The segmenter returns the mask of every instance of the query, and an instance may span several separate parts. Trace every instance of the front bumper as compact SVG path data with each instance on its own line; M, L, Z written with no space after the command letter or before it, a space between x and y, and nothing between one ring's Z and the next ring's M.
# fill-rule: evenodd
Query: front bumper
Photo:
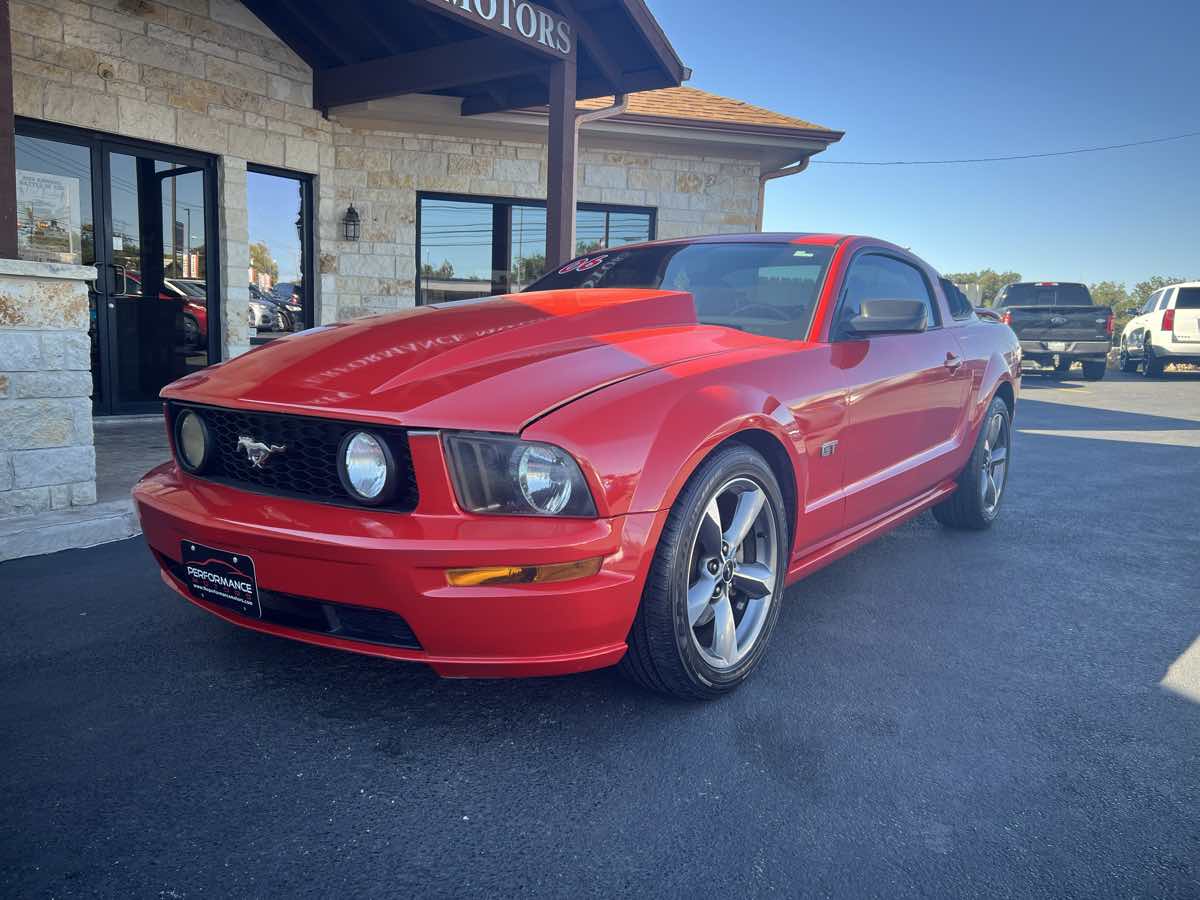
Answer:
M133 496L147 542L155 552L165 582L191 602L240 626L311 643L385 657L426 663L444 677L509 677L571 673L612 665L622 657L654 545L665 511L595 519L467 516L454 510L427 511L438 493L423 494L421 506L412 513L379 512L251 493L187 476L172 461L151 471L135 487ZM196 598L171 570L179 563L184 539L252 557L260 590L328 603L385 610L402 617L419 643L420 649L361 641L246 616ZM451 588L445 580L445 569L494 565L534 565L598 558L604 562L595 576L558 583Z
M1021 340L1020 344L1024 358L1038 359L1054 356L1073 359L1088 358L1105 358L1111 346L1108 341L1068 341L1060 342ZM1051 349L1050 343L1063 343L1063 349Z

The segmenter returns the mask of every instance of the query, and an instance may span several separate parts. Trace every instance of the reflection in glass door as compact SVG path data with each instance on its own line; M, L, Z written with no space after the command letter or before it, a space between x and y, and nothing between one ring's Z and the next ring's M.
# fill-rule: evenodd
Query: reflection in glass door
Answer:
M109 388L113 411L138 411L156 406L159 392L166 384L209 364L208 237L211 213L208 202L210 173L204 165L191 165L154 155L105 149L106 244L98 256L107 258L102 279L107 295L104 312L106 318Z
M15 140L16 155L18 255L23 259L79 265L92 265L96 262L93 219L92 151L89 146L20 133ZM93 374L98 371L98 320L99 298L94 283L89 283L89 329ZM102 378L93 377L93 401L98 409L104 404Z

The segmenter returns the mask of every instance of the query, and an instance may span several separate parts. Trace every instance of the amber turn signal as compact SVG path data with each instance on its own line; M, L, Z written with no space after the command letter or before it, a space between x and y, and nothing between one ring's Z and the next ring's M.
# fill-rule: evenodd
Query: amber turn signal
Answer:
M452 586L463 587L494 585L561 582L596 575L601 568L602 558L598 558L538 566L496 566L450 569L446 571L447 582Z

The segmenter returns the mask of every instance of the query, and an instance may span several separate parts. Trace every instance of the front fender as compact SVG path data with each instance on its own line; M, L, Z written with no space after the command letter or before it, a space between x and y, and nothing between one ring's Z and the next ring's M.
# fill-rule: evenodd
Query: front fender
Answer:
M769 390L747 383L749 379L730 381L728 370L683 378L676 370L661 370L638 377L573 402L531 425L522 435L528 439L552 442L573 453L589 471L589 481L603 493L597 502L610 515L669 508L695 468L712 449L737 432L752 429L772 435L788 455L798 487L805 483L799 426L790 410Z

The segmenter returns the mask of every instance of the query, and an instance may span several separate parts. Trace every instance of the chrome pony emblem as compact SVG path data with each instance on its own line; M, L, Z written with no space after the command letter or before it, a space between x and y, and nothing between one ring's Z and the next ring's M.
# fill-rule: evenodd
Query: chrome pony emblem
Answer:
M237 452L244 451L253 468L262 469L272 455L286 453L286 445L269 445L255 440L248 436L239 436L237 446Z

